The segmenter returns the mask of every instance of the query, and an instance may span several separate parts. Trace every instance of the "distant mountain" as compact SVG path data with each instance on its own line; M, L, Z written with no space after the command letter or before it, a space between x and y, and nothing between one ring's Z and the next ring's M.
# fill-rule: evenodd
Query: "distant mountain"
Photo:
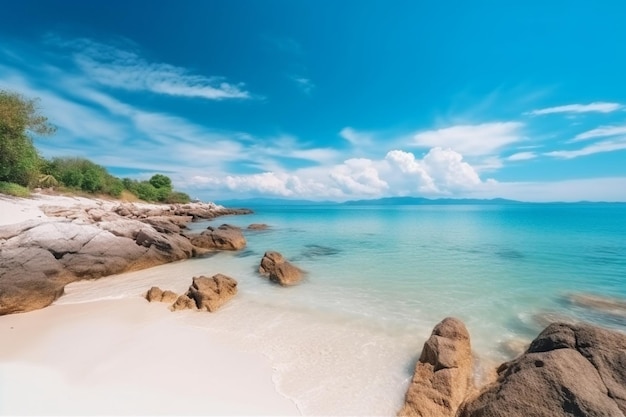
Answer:
M523 204L523 202L499 198L491 199L469 199L463 198L457 199L447 198L431 199L420 197L388 197L386 198L367 200L358 200L348 201L342 204L349 205L500 205Z
M299 206L322 205L335 205L340 203L328 201L295 200L288 199L266 198L251 198L249 199L219 200L215 201L215 203L228 207L246 207L267 206Z

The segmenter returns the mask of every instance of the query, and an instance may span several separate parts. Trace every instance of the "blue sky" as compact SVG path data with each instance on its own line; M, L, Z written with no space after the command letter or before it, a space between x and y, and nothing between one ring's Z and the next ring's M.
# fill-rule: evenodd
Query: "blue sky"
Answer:
M0 22L0 87L40 98L41 109L59 129L55 136L35 140L44 156L84 156L106 167L115 175L143 179L159 171L170 176L176 187L205 200L263 197L343 200L401 195L436 197L512 198L529 201L626 200L626 54L625 3L577 1L476 2L348 1L97 1L22 0L5 4Z

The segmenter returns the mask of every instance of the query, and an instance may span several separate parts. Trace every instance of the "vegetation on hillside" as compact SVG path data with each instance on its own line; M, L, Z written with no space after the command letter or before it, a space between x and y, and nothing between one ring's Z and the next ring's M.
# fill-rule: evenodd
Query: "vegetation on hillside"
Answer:
M18 196L27 196L30 188L41 187L97 194L104 194L119 198L124 192L130 192L141 200L153 202L182 203L189 202L190 198L187 194L173 190L171 179L163 174L156 174L146 181L140 181L127 178L121 179L112 175L103 167L83 158L69 157L55 158L48 160L40 156L33 142L32 135L51 135L56 131L55 127L49 123L47 118L41 115L36 100L26 98L17 93L0 90L0 193Z

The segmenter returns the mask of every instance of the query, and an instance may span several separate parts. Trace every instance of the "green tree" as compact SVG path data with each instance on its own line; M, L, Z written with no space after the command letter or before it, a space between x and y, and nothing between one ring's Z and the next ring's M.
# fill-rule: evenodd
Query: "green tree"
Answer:
M39 175L42 162L31 138L31 134L44 135L49 135L55 132L55 127L48 122L47 118L40 115L36 99L28 99L17 93L0 90L0 181L5 181L27 186L35 182Z

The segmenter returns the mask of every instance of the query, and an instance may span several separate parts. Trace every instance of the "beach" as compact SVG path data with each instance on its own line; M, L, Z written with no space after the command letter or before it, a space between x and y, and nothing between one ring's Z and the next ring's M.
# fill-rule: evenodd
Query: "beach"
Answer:
M263 208L253 215L224 217L188 224L192 233L226 223L243 228L247 247L95 279L72 282L51 306L32 312L0 316L0 338L11 341L0 351L1 414L47 414L358 415L395 415L402 406L418 357L434 326L448 315L465 321L471 337L474 378L479 387L501 362L515 357L550 320L591 321L620 331L623 322L600 312L574 305L563 296L573 290L611 296L623 270L619 244L622 234L606 216L589 216L589 212L620 210L614 207L476 207L350 208L348 207ZM148 303L143 296L153 285L180 294L188 289L194 276L223 273L238 280L238 294L215 313L188 310L171 312L166 303ZM264 250L277 249L307 273L302 284L281 288L256 273ZM64 197L45 197L40 200L1 199L2 212L24 217L41 215L40 201L70 204ZM268 224L267 230L252 231L245 228L252 223ZM37 401L19 400L32 392L37 386ZM573 257L583 248L587 256ZM577 238L577 233L589 238L586 242ZM517 227L523 219L526 229Z
M4 415L92 415L96 414L129 415L141 414L220 415L298 415L298 410L294 403L276 392L271 364L262 354L243 351L235 346L216 339L200 329L185 325L163 305L148 304L139 291L134 297L57 305L31 312L0 317L0 412ZM68 207L76 205L107 207L115 202L75 197L37 195L32 199L21 199L4 196L0 198L0 226L45 217L40 207L44 205Z

